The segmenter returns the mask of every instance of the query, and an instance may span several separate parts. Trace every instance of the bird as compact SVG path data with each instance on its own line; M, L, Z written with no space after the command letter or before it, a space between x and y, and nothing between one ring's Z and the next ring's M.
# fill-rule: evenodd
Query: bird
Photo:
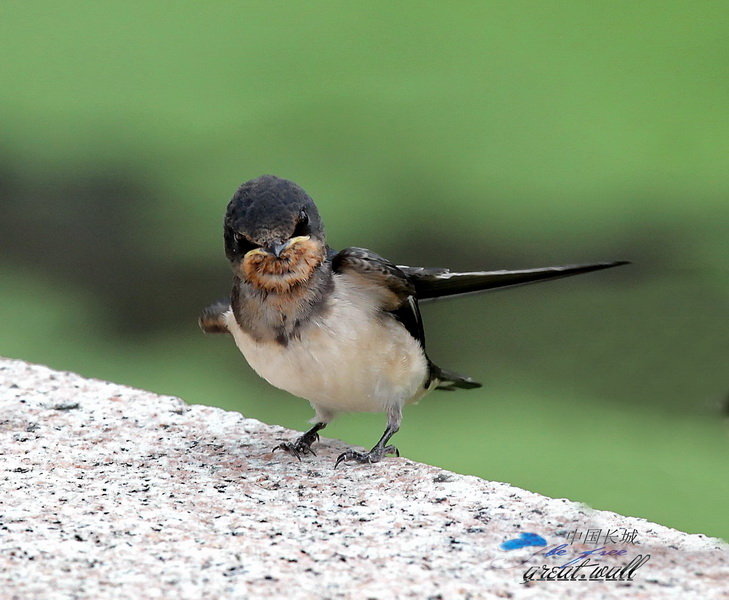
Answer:
M401 455L390 439L400 428L404 406L416 402L432 390L450 391L482 387L476 380L435 365L426 352L424 329L419 306L421 302L559 278L629 264L619 261L518 270L453 272L448 269L398 265L366 248L350 247L337 251L327 245L322 218L312 198L297 183L272 175L264 175L240 184L226 208L223 228L225 253L233 272L231 298L211 304L203 310L197 323L205 333L229 333L253 371L276 387L308 401L315 412L311 429L291 441L284 441L272 450L282 450L299 459L306 454L316 455L312 447L319 439L319 434L338 414L352 412L381 412L387 416L386 430L369 451L346 450L337 457L334 468L343 463L376 463L390 455Z

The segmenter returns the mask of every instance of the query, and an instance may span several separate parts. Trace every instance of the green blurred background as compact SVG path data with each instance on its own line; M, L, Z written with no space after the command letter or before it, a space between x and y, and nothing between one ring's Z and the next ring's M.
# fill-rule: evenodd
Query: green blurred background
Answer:
M240 182L270 172L299 182L319 204L333 246L364 245L400 263L475 269L521 268L615 259L632 259L632 266L566 280L424 306L429 346L433 361L486 383L480 391L431 395L407 413L395 443L410 458L680 528L729 538L726 406L729 392L729 65L726 48L729 8L725 2L650 2L339 3L3 2L0 11L0 353L234 410L267 422L303 429L312 413L307 403L270 387L251 372L228 337L203 337L195 324L200 307L227 294L230 274L222 249L222 213ZM346 415L326 431L353 444L372 446L384 427L383 415Z

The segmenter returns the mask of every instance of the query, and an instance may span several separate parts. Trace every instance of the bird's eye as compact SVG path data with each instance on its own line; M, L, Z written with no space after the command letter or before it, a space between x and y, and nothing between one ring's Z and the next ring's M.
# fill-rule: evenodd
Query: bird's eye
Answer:
M294 231L291 237L305 236L310 234L309 222L309 218L305 210L303 208L298 215L297 222Z
M234 241L236 249L239 254L245 254L251 250L260 247L252 242L245 236L239 232L235 232L233 236Z

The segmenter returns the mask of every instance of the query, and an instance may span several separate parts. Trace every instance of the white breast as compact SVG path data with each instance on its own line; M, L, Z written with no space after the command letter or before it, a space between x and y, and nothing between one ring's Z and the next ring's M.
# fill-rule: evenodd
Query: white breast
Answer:
M274 342L257 342L241 329L230 311L226 314L226 322L238 347L254 370L272 385L310 401L324 419L338 412L365 411L378 412L419 399L426 391L423 387L427 374L427 362L419 343L393 318L378 311L371 291L347 276L335 275L333 292L327 302L328 307L300 328L300 339L291 339L287 346Z

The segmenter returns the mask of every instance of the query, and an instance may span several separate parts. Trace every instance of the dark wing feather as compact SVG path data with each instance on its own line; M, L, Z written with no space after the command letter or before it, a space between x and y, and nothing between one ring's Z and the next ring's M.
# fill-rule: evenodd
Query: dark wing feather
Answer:
M589 264L560 266L522 270L508 270L455 273L447 269L399 266L400 270L405 274L415 287L418 300L425 301L445 297L462 295L506 287L510 287L565 277L613 267L630 263L627 261L617 261Z
M420 344L424 351L425 348L425 335L421 316L415 296L410 295L406 300L399 308L391 312L396 318Z

